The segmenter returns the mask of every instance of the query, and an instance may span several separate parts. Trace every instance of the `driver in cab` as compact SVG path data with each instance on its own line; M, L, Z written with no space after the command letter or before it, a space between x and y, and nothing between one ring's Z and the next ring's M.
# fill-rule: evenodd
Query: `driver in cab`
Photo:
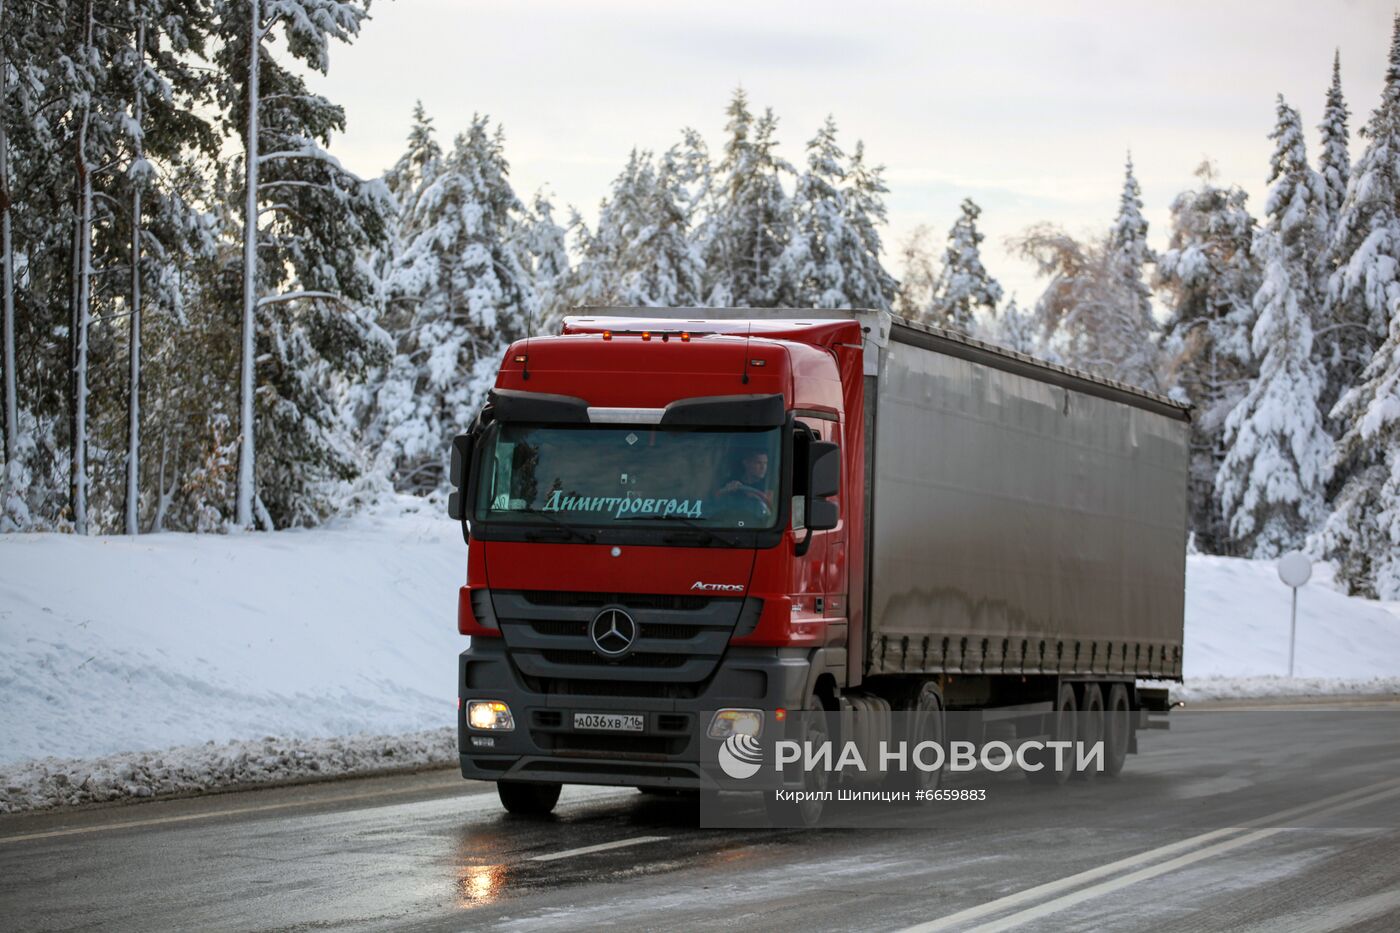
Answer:
M737 476L721 486L716 492L716 497L728 504L737 504L751 502L761 506L764 514L771 514L774 494L768 481L769 456L766 452L760 450L747 452L741 459Z

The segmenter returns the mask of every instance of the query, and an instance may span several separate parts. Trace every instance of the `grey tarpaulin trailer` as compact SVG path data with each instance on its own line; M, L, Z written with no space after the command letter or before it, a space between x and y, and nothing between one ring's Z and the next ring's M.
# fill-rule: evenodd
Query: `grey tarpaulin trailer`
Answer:
M866 331L867 516L866 676L902 673L1117 675L1181 679L1187 507L1189 409L1162 396L1069 369L885 313L860 312Z

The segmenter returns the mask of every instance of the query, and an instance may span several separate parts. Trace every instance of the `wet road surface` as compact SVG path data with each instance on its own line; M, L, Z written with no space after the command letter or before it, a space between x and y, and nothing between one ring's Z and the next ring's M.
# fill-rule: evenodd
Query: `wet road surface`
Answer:
M512 817L500 810L493 787L442 771L0 819L0 927L7 929L433 929L574 930L582 928L717 929L1337 930L1400 930L1400 756L1394 746L1344 760L1337 754L1335 718L1299 716L1263 724L1229 755L1183 754L1162 734L1147 733L1123 780L1096 789L1072 785L981 811L964 811L943 830L707 830L696 828L697 806L684 799L647 797L630 788L567 787L556 814L542 821ZM1044 813L1060 795L1098 794L1103 817L1085 821L1082 810L1060 818ZM963 775L956 783L1010 792L1025 783L1016 775ZM1190 814L1143 805L1155 787L1190 805ZM1296 794L1298 781L1323 769L1337 777L1312 796Z

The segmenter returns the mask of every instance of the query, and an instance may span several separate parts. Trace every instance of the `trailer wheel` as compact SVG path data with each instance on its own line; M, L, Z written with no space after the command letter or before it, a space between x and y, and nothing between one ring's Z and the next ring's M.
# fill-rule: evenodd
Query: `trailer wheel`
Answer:
M544 783L509 781L497 781L498 796L505 809L512 814L531 816L542 816L550 813L556 805L561 793L562 785L558 783Z
M1105 774L1112 777L1118 776L1124 768L1132 736L1132 716L1127 688L1122 682L1110 685L1106 703L1105 730Z
M912 735L907 736L910 750L922 742L931 741L942 747L945 741L946 727L942 697L935 681L924 681L910 701L909 709ZM907 783L911 790L935 791L941 784L946 768L946 762L944 768L934 771L925 771L914 767L909 773Z
M764 790L765 808L770 820L779 827L798 825L805 827L815 826L819 822L824 806L820 793L803 795L809 799L794 801L778 799L773 790ZM833 730L828 722L825 709L819 697L813 695L808 698L801 717L802 727L801 733L794 737L800 742L809 743L810 747L817 748L828 741ZM803 783L802 790L820 792L827 790L832 776L824 770L803 771Z
M1074 742L1076 738L1076 727L1078 706L1073 686L1069 683L1060 683L1049 735L1049 740ZM1032 758L1042 765L1039 771L1026 770L1027 779L1033 784L1054 786L1065 783L1073 770L1073 757L1066 757L1064 768L1056 768L1054 750L1047 748Z
M1105 728L1104 699L1100 686L1095 683L1082 684L1081 712L1078 718L1078 740L1087 749L1104 739ZM1089 782L1094 782L1099 771L1091 766L1076 770L1076 777ZM1106 766L1107 750L1105 746L1105 768Z

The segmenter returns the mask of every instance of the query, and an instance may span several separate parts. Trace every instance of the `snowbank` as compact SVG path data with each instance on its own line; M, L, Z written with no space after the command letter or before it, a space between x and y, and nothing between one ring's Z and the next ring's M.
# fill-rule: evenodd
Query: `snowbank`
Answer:
M176 534L83 538L59 534L0 535L0 764L43 756L84 757L275 735L288 738L404 733L452 725L455 720L456 656L465 645L455 626L456 589L465 579L465 551L459 527L430 503L401 499L395 507L318 529L228 536Z
M300 740L270 737L257 741L175 747L161 752L135 752L90 759L39 759L0 769L0 813L128 799L195 794L203 792L379 772L410 770L453 764L457 761L455 728L444 728L402 735Z
M413 733L449 729L455 718L455 658L466 642L455 630L455 592L465 576L465 551L458 528L436 504L405 498L388 507L315 530L224 536L165 535L81 538L65 535L0 535L0 809L109 799L453 760L450 732ZM1286 679L1290 598L1271 563L1193 555L1188 562L1185 685L1173 688L1184 699L1305 694L1400 692L1400 605L1349 598L1332 587L1326 567L1300 592L1296 679Z
M1313 579L1299 590L1295 679L1287 679L1291 591L1279 581L1274 562L1195 555L1188 558L1184 660L1185 694L1200 698L1348 692L1395 692L1400 676L1400 606L1350 597L1334 587L1329 566L1317 565Z

